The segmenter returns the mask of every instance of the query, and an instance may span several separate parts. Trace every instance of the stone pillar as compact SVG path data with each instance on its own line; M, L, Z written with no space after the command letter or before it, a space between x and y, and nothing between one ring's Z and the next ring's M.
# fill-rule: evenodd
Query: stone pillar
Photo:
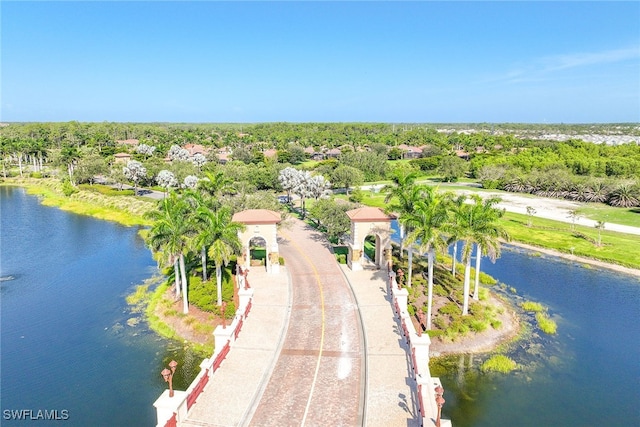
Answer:
M352 271L360 271L363 269L360 260L361 254L361 250L351 243L349 243L348 247L347 264Z
M238 291L239 301L239 306L237 309L238 312L243 311L245 306L246 307L253 296L254 292L253 288L246 289L242 288Z
M187 416L187 407L186 403L187 395L185 391L174 390L174 396L169 398L169 390L167 389L162 394L154 403L153 405L156 409L157 413L157 427L164 427L169 419L176 413L177 414L176 419L179 422L185 420Z
M398 304L399 309L401 313L401 317L407 317L409 316L407 308L408 306L408 291L406 288L398 289L394 290L394 296Z
M279 255L277 247L276 248L272 248L272 252L269 253L270 268L268 270L269 273L278 274L280 265L279 262Z
M213 333L214 337L214 346L215 344L214 354L218 353L226 344L232 340L233 328L228 326L224 329L222 325L218 325L215 329Z
M415 350L416 373L426 377L430 379L429 360L430 337L426 333L418 337L417 335L412 337L411 342L412 345Z

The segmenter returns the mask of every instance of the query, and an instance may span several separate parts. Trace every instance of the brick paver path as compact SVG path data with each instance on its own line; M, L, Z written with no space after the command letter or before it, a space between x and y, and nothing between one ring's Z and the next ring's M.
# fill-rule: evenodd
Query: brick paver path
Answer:
M292 299L292 309L287 334L273 372L250 422L250 426L352 426L361 424L364 381L364 364L365 350L362 344L362 331L356 305L351 291L330 250L330 246L323 236L298 220L293 220L293 226L279 231L279 247L291 276L293 294Z

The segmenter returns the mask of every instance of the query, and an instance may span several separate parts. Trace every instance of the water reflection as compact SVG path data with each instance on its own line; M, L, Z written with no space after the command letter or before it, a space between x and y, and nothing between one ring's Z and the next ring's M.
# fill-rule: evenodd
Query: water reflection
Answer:
M444 416L451 418L455 426L532 426L554 425L571 426L600 425L623 426L640 424L640 413L636 405L640 398L640 365L637 358L640 353L640 288L637 278L581 266L551 257L537 256L515 248L507 249L495 265L484 263L484 270L508 286L517 287L517 294L502 292L516 305L525 300L538 301L549 307L549 313L559 326L557 335L546 335L538 329L532 314L522 314L526 326L524 338L508 347L504 353L518 363L518 369L509 374L482 373L479 368L488 355L468 355L440 358L432 363L432 375L441 377L445 391Z
M65 426L134 426L155 425L156 417L152 404L166 387L160 373L163 365L174 358L180 362L176 385L185 388L197 374L201 357L188 350L180 343L162 338L150 330L140 314L127 305L124 297L146 279L158 273L155 261L134 229L40 205L37 199L18 188L0 187L0 224L1 228L0 277L13 279L0 282L1 366L1 410L40 409L45 410L69 410L69 419L64 422ZM38 425L47 426L48 422L39 420Z

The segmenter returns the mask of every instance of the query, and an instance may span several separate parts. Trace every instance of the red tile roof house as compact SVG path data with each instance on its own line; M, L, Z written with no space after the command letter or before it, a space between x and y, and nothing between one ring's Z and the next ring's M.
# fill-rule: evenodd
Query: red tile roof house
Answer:
M420 158L422 155L422 149L418 147L413 146L409 146L405 144L401 144L397 147L403 152L402 157L405 159L411 159Z
M189 151L190 156L192 156L198 153L206 156L210 150L209 148L199 144L187 144L183 147L188 151Z
M275 149L267 149L262 151L265 158L273 158L277 157L277 150Z
M341 150L338 148L334 148L329 150L325 153L327 157L332 158L336 158L340 156L341 154Z
M114 163L120 163L127 164L129 160L130 161L132 157L129 153L118 153L114 154Z
M320 152L316 151L314 147L310 146L304 149L305 154L308 155L310 159L318 161L324 160L326 159L326 155Z

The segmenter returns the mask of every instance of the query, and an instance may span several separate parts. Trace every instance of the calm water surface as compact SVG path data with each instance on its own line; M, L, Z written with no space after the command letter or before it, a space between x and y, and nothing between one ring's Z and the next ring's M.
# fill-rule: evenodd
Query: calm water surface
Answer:
M507 290L502 293L516 304L526 300L539 302L549 308L548 313L558 324L558 333L552 337L536 329L533 316L524 314L527 324L533 325L527 338L510 347L506 353L521 366L518 370L509 374L482 374L479 368L488 355L461 356L439 359L431 365L432 375L440 377L445 389L443 415L452 420L455 427L500 426L536 427L549 426L574 427L597 426L623 427L640 426L640 279L608 270L576 264L554 257L544 256L512 247L506 247L495 264L484 258L480 269L496 278Z
M516 303L526 300L540 302L549 308L549 314L558 324L558 334L551 336L542 333L534 326L527 338L513 346L505 353L522 365L520 369L510 374L482 374L478 369L487 356L463 356L447 358L434 366L432 374L440 376L446 390L444 415L452 419L455 427L472 426L640 426L640 282L638 278L570 263L552 257L536 256L529 252L512 248L503 251L502 257L494 264L484 260L482 269L503 283L516 288L516 294L506 291ZM532 315L529 324L535 325Z
M156 263L137 234L138 230L40 205L36 197L26 195L23 189L0 186L0 240L1 356L1 410L68 410L69 420L56 422L36 421L35 425L96 426L153 426L157 420L153 403L166 386L159 373L172 357L181 362L175 380L181 388L194 376L200 360L184 350L180 344L160 338L148 329L144 321L129 327L127 320L141 318L127 306L125 298L136 286L157 273ZM28 421L10 421L2 418L1 425L29 425Z

